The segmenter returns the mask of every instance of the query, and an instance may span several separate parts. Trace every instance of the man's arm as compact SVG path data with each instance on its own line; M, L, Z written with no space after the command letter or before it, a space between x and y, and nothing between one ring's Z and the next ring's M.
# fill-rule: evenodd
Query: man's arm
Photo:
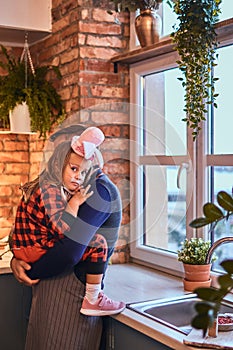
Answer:
M57 275L71 268L79 262L88 244L98 229L100 228L110 215L110 209L111 205L110 198L110 194L103 184L98 183L93 195L83 204L80 206L79 213L77 218L68 213L64 214L63 218L71 227L70 231L65 234L65 238L60 240L55 243L54 247L49 249L40 259L31 265L31 269L27 271L27 275L32 279L40 278L41 279L52 277Z

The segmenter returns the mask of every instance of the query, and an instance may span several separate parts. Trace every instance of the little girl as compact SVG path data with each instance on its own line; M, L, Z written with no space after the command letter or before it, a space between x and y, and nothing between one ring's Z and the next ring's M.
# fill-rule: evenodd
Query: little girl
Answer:
M79 262L85 265L86 274L85 278L86 286L86 292L80 312L86 315L93 315L97 316L114 314L122 311L125 307L124 303L110 300L101 290L102 277L107 265L109 256L108 251L114 237L114 242L120 225L120 205L116 211L116 202L119 202L119 196L116 188L100 170L96 168L97 147L103 142L104 136L100 129L92 127L85 130L80 137L74 136L71 142L64 142L57 147L48 162L47 168L43 171L37 179L23 186L24 195L17 209L14 229L11 239L12 250L15 257L31 264L31 270L27 272L30 278L46 278L54 276L74 266ZM113 218L115 218L114 227L118 229L114 231L114 235L111 231ZM93 191L89 192L90 184L84 188L88 179L92 186ZM109 230L102 230L100 235L97 231L105 225Z

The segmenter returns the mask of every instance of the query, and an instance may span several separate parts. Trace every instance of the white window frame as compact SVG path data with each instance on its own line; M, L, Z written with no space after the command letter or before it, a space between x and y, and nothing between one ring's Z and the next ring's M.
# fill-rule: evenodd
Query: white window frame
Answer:
M141 108L136 107L144 105L140 93L142 87L142 77L147 74L154 73L167 69L177 67L176 62L178 58L177 51L172 51L156 57L135 63L130 65L130 104L131 108L130 119L130 138L133 143L130 152L131 167L130 170L134 191L132 196L130 212L132 217L130 230L131 234L130 252L133 260L154 266L163 271L169 271L179 275L182 271L182 264L177 261L177 254L160 250L161 249L152 248L142 245L142 230L140 217L143 210L140 198L140 190L143 186L140 182L139 169L139 165L146 164L153 164L153 156L149 159L150 156L140 156L140 136L138 131L140 126ZM194 158L198 156L197 161L200 166L198 171L194 167L191 172L189 181L193 182L193 189L187 189L187 194L191 199L186 220L188 224L194 217L202 215L202 204L207 200L208 196L207 189L208 187L206 183L196 186L194 179L195 177L206 178L207 167L211 165L232 165L232 155L207 155L205 142L206 138L206 126L204 121L202 127L202 131L196 143L192 141L191 130L186 130L189 134L187 148L189 156L174 156L169 160L169 156L156 156L156 163L163 165L174 165L174 160L176 165L181 165L182 162L191 162L195 166ZM223 46L232 43L233 39L225 36L220 45ZM194 236L195 232L187 224L187 238ZM204 236L206 231L197 230L197 235Z

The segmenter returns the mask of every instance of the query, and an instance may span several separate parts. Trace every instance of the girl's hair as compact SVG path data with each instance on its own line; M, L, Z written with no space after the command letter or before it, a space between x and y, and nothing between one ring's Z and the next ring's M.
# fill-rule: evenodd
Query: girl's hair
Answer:
M75 153L71 147L71 141L64 141L57 146L54 151L52 155L49 159L46 165L44 170L41 172L37 178L24 184L24 185L20 187L23 193L24 200L27 201L32 193L37 190L40 186L42 187L44 183L49 183L54 184L58 186L61 186L63 182L63 172L70 159L70 154ZM85 187L90 179L93 175L97 168L103 168L103 160L101 152L97 149L94 155L94 158L92 162L92 165L87 173L83 186Z
M57 185L62 185L63 172L70 158L71 153L75 153L72 149L69 141L65 141L58 145L54 151L47 164L45 169L41 172L37 178L24 184L21 188L23 192L24 200L27 201L32 193L45 183L51 183Z

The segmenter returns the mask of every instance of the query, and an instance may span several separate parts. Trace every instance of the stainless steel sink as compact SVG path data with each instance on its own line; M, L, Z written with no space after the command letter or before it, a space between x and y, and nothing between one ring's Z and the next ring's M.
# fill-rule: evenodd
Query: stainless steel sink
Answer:
M191 321L195 314L194 304L199 300L195 294L191 293L186 295L168 299L160 299L141 302L131 303L126 307L136 312L152 319L158 322L168 326L182 333L187 334L191 331ZM228 312L233 313L233 303L227 301L223 301L221 307L220 312L223 313Z

